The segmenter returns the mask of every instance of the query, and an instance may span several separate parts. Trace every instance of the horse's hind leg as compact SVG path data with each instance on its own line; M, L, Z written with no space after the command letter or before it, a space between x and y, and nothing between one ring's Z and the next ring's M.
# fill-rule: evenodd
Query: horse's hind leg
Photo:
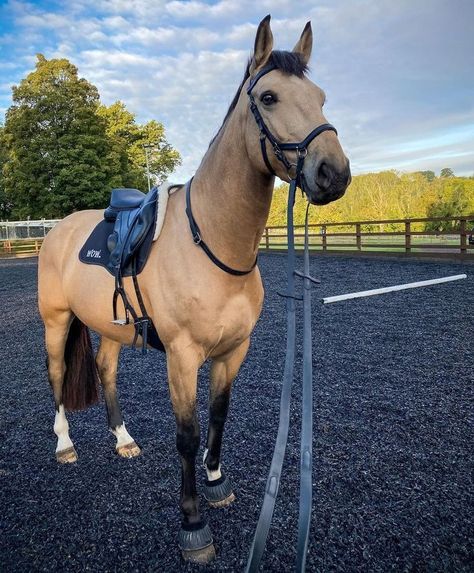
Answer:
M238 348L223 356L213 360L211 368L210 400L209 411L209 423L206 448L203 460L207 475L207 479L205 483L204 494L211 507L225 507L235 500L230 481L222 472L220 463L223 432L228 412L232 383L238 372L247 352L249 345L249 338L238 347Z
M116 447L116 451L120 456L128 458L134 457L140 455L140 449L126 429L117 396L116 385L118 360L121 347L120 343L102 336L96 359L97 368L103 388L107 411L109 429L115 436L117 440Z
M48 357L47 362L49 380L53 391L56 411L54 426L54 431L57 437L56 457L58 462L63 463L71 463L77 461L77 454L69 435L69 426L66 418L62 395L64 378L66 368L65 359L65 349L68 333L73 316L71 312L62 310L51 313L45 320L45 340Z

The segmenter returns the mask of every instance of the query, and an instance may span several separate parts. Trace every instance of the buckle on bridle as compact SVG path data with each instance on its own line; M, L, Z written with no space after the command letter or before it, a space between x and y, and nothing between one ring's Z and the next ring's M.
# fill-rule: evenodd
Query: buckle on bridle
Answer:
M199 232L196 232L193 236L193 241L195 245L199 245L202 241L202 239Z
M300 148L298 146L297 151L298 160L299 159L303 159L307 156L308 152L307 148L306 147Z
M283 153L281 149L278 145L277 143L273 143L273 149L274 153L278 160L279 160L283 162Z
M301 296L288 294L283 292L277 291L277 295L283 298L290 299L292 299L296 301L303 301L303 297Z

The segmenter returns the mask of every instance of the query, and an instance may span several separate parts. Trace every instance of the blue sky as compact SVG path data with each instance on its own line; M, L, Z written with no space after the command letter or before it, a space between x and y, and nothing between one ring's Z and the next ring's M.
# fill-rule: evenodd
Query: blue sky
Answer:
M109 104L120 98L141 122L154 118L164 123L169 141L182 152L183 164L172 179L183 180L192 175L220 123L240 81L260 19L271 12L276 48L292 49L306 22L311 19L315 38L310 77L325 90L327 97L326 118L336 125L354 173L392 169L407 171L452 167L457 174L474 174L474 0L259 0L189 0L140 0L0 1L0 122L11 101L11 87L33 69L37 51L48 57L66 57L78 66L80 75L97 85L103 102Z

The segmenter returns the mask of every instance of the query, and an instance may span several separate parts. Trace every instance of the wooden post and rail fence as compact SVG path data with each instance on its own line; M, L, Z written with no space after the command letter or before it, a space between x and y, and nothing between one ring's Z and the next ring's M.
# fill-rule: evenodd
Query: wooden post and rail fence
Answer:
M349 255L362 254L385 254L423 256L474 258L474 214L448 218L424 218L326 223L310 224L309 229L310 250L315 253L332 254L345 253ZM13 257L33 257L38 255L44 236L33 238L16 238L0 239L0 258ZM286 226L270 226L265 228L260 245L260 250L264 252L287 251L287 233ZM297 248L303 248L304 234L304 225L295 225L295 242ZM436 227L441 230L425 230Z
M38 256L44 237L33 239L29 238L23 239L8 239L0 240L0 258L10 258L33 257Z
M344 253L352 255L357 254L386 254L424 256L443 256L474 257L474 213L473 215L444 218L421 218L361 221L310 224L309 229L309 241L311 252L330 254ZM266 228L259 248L265 252L285 251L287 247L287 232L285 226L274 226ZM304 236L304 225L295 225L295 243L297 248L303 248Z

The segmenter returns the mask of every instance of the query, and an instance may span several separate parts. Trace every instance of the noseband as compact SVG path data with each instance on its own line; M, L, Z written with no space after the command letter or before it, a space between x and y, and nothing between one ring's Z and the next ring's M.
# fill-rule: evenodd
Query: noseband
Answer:
M269 65L260 70L251 80L247 89L247 93L250 101L250 109L254 117L260 132L260 143L263 159L267 168L272 175L277 176L269 160L267 153L266 141L269 140L276 158L285 166L292 183L294 182L295 186L301 186L301 176L308 145L318 136L325 131L333 131L337 134L337 130L333 125L326 123L319 126L314 129L300 142L296 143L292 142L284 143L276 139L266 124L255 101L252 91L257 83L263 76L278 68L273 65ZM289 161L284 152L285 151L295 151L297 155L297 162L293 163ZM292 178L291 171L295 167L295 174Z

